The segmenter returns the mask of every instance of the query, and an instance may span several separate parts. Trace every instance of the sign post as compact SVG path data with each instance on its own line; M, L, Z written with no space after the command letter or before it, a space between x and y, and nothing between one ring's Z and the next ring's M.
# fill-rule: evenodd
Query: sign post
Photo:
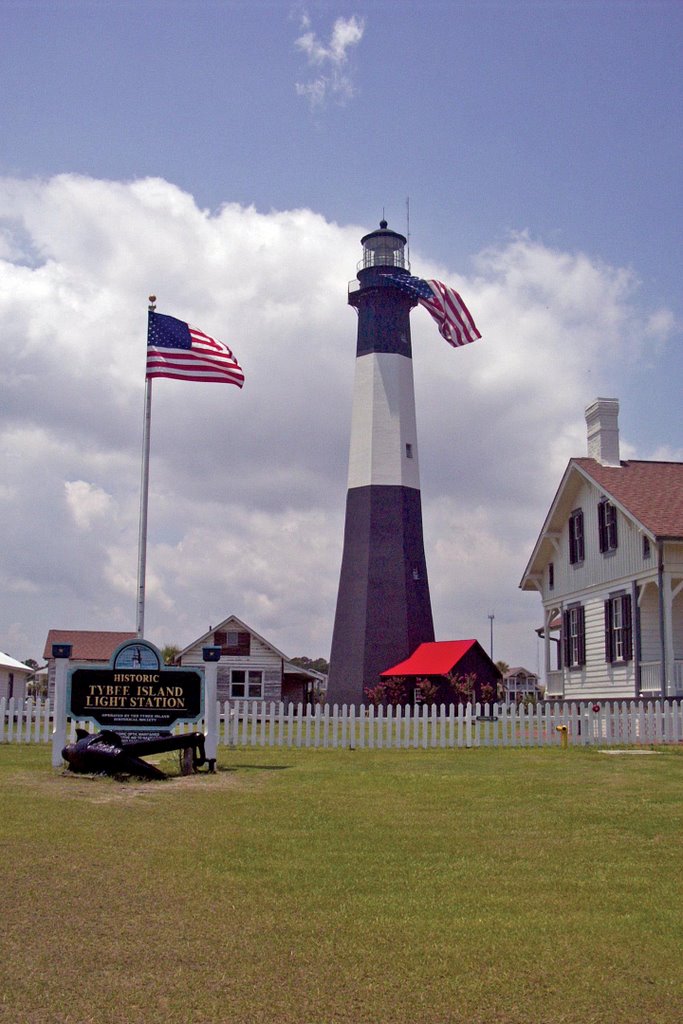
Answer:
M70 659L72 651L72 644L52 644L52 656L55 661L55 699L53 711L52 752L52 767L59 767L62 763L62 751L66 743L66 702L67 680Z
M217 669L222 651L221 646L208 646L203 648L203 659L205 663L205 732L206 736L205 745L206 757L209 764L209 770L214 772L217 755L218 732L217 683Z

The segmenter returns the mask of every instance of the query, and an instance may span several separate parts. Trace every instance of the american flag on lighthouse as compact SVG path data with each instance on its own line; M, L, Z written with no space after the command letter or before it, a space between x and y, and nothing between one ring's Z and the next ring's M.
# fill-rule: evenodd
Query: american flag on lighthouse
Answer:
M442 282L398 274L385 275L398 288L417 300L430 314L436 322L444 339L455 348L472 342L482 337L472 317L460 295Z
M199 329L168 315L159 314L149 310L146 379L161 377L202 382L230 383L242 388L244 381L244 374L232 352L226 345L209 336Z

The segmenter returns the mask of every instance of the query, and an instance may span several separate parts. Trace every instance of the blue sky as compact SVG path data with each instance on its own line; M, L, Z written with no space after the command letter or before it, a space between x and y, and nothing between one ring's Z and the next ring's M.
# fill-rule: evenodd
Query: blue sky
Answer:
M227 409L217 448L242 457L239 491L212 484L216 515L233 538L239 519L250 564L203 583L190 535L202 513L188 501L182 516L166 516L161 492L151 509L152 557L161 576L150 596L150 640L185 643L233 611L291 654L328 654L340 551L355 327L344 293L361 252L357 239L386 213L390 225L404 231L409 196L412 271L460 285L485 338L471 352L449 352L415 311L412 330L426 341L415 357L427 550L439 636L488 636L488 611L495 608L501 658L536 668L533 631L541 606L515 590L567 457L583 453L583 408L599 393L620 398L622 438L632 457L681 457L681 144L683 7L678 3L425 3L17 2L3 1L0 46L0 214L4 231L0 325L17 364L3 377L7 498L3 513L16 540L3 572L14 581L0 608L0 647L16 657L34 656L49 627L126 628L129 567L117 577L134 517L138 380L125 380L115 401L99 402L88 461L73 438L87 435L95 413L82 397L99 384L80 359L105 337L113 380L130 364L135 327L148 290L160 292L160 310L193 320L231 343L244 364L248 385L239 397L158 389L157 473L188 495L198 482L183 463L206 435L205 408ZM321 557L310 607L282 583L293 565L274 545L283 528L276 509L292 512L291 532L319 538ZM47 508L75 531L63 534L73 556L87 538L88 566L79 574L43 547ZM55 354L51 393L44 393L29 341L47 336ZM276 353L306 365L278 391L265 369ZM244 438L229 406L238 401L260 430ZM29 489L42 485L44 510L29 512ZM187 418L182 436L174 435L176 394ZM60 453L46 454L44 438L64 434ZM54 391L63 385L70 409L54 409ZM450 550L453 523L462 524L461 546ZM306 434L304 408L317 423L314 441ZM184 567L173 579L162 566L169 559ZM515 452L519 455L516 484L508 471ZM46 561L55 568L51 582L40 577Z

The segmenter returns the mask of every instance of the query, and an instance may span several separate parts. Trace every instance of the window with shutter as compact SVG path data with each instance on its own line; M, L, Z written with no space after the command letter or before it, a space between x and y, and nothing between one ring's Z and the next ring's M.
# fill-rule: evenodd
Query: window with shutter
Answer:
M617 524L617 511L615 506L605 498L598 503L598 509L599 550L603 553L616 550L618 545Z
M224 656L240 657L245 656L249 656L251 652L251 644L250 646L251 634L247 631L214 631L214 644L221 647L221 654Z
M630 594L622 593L610 597L605 603L605 653L606 659L609 663L630 661L633 656L632 625L632 607Z
M571 514L569 520L569 552L571 564L577 564L584 561L584 543L583 520L583 513L582 509L576 509Z
M563 615L563 640L564 664L570 668L577 668L585 664L585 612L582 605L573 605L566 609Z

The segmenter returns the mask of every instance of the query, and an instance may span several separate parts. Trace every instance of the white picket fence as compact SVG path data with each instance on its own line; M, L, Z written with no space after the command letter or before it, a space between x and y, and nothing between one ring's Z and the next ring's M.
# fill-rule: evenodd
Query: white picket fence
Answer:
M255 701L219 704L219 744L237 747L293 747L366 749L465 748L485 746L535 747L569 745L645 745L683 742L683 702L615 702L602 704L545 702L533 707L449 705L378 709L371 706L309 706ZM52 711L47 701L17 701L0 698L0 743L49 743L52 735ZM69 721L68 737L74 739L77 722ZM176 730L186 732L203 728L201 723Z

